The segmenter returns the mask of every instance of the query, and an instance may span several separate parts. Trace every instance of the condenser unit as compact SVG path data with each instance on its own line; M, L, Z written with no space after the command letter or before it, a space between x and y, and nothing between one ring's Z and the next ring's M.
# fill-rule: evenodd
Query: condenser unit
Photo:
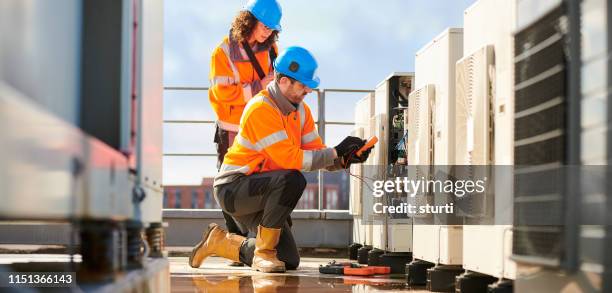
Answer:
M431 84L435 86L434 127L434 164L439 165L452 165L454 156L454 141L455 81L455 62L462 57L463 53L463 29L459 28L448 28L416 53L415 62L416 74L415 85L416 89Z
M447 166L454 164L455 142L455 62L463 56L463 30L459 28L448 28L416 53L415 62L416 74L415 87L420 88L432 84L435 88L435 95L433 107L432 125L433 145L433 160L431 164L435 166L435 175L439 177L438 173L447 174L449 170ZM462 231L461 226L448 226L451 222L448 217L443 217L434 225L433 219L423 222L423 225L417 225L416 219L413 234L413 253L415 258L438 264L449 265L457 265L462 263ZM434 193L434 202L444 202L449 200L448 195Z
M372 191L368 190L364 198L364 213L370 227L373 247L384 250L386 246L386 236L384 216L373 213L372 207L373 207L375 203L381 203L384 198L374 198ZM388 148L388 141L382 140L379 139L378 145L373 149L370 155L373 159L373 166L366 168L374 174L366 174L366 177L376 180L386 180L387 178L386 168L388 157L387 146ZM370 132L371 136L383 137L387 137L386 125L388 115L383 113L384 114L376 114L370 121Z
M515 125L514 154L516 168L514 179L514 211L513 258L521 262L552 266L557 266L561 264L563 252L568 248L564 247L564 209L565 195L562 188L565 181L558 167L567 163L567 81L567 61L564 53L566 46L566 12L562 4L535 22L516 33L514 58L515 70L515 98L514 121Z
M355 128L351 135L366 139L369 134L369 123L374 110L374 104L373 94L369 93L355 104ZM350 167L350 171L354 176L350 176L350 190L349 213L357 216L361 215L362 204L363 186L362 179L364 175L364 164L352 164Z
M512 244L512 214L513 180L511 167L513 160L514 125L513 116L514 101L513 82L513 39L512 34L515 24L515 4L510 1L500 0L485 1L479 0L464 11L464 52L472 52L457 63L457 123L468 127L458 127L458 137L464 136L473 139L474 143L462 143L458 139L457 152L458 164L494 165L489 171L495 171L494 183L484 196L479 195L468 199L469 205L462 207L470 217L470 224L463 227L463 268L499 278L516 279L516 263L510 259ZM483 99L476 103L468 103L474 97ZM467 105L472 106L470 115ZM482 131L488 127L491 132ZM475 175L478 179L484 175ZM477 151L477 156L471 155ZM487 102L491 107L486 107Z
M407 99L414 86L414 73L400 73L394 72L377 85L374 96L374 116L370 124L371 130L370 136L375 135L379 138L379 142L370 157L374 156L372 162L373 166L368 168L377 168L374 172L378 175L370 178L381 180L397 177L398 166L405 165L406 159L405 150L397 145L404 139L404 110L408 103ZM406 234L406 231L411 231L411 221L405 216L398 218L393 218L389 215L372 215L373 246L383 250L397 252L409 252L411 247L411 233ZM372 203L390 204L398 198L399 194L388 194L381 198L372 199ZM364 209L371 209L372 205L364 203ZM373 197L369 195L365 197Z

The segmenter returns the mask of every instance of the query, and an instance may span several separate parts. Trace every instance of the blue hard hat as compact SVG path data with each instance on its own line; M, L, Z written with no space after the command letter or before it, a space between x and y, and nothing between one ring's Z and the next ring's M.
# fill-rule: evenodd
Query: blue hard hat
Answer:
M274 68L277 72L290 77L302 83L312 89L317 88L320 82L319 78L316 74L316 70L318 66L317 62L312 54L307 50L301 47L293 46L283 50L273 64Z
M281 26L280 21L282 16L282 12L281 8L279 4L276 0L249 0L244 7L244 9L250 12L262 23L269 28L281 32Z

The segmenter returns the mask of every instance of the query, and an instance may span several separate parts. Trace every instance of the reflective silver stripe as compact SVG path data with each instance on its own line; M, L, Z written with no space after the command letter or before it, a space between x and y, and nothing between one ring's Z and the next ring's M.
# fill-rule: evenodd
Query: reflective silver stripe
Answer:
M271 134L259 140L257 143L253 144L247 139L239 135L236 136L235 140L242 146L251 150L258 151L258 152L276 143L288 138L287 134L286 134L285 130L282 130Z
M243 111L243 113L247 113L251 107L257 103L262 101L266 103L274 109L280 114L280 110L266 97L263 95L259 94L249 100L246 105ZM246 116L242 114L240 121L241 125L243 123L242 119Z
M239 125L226 122L219 120L218 119L217 123L219 126L221 128L225 130L236 132L238 132L239 128Z
M302 171L309 171L312 169L313 155L313 151L308 151L304 150L303 152Z
M224 42L222 42L220 46L223 51L225 54L231 67L234 74L235 82L235 83L239 83L240 81L240 76L238 71L236 67L232 61L231 61L229 49L228 45Z
M258 151L263 149L283 140L288 139L288 136L285 130L280 130L265 137L259 140L255 145Z
M302 103L299 104L298 108L300 119L300 129L303 130L306 118L305 115L305 108L302 101Z
M247 139L238 134L235 138L236 141L242 146L248 149L254 150L257 151L257 147L254 145Z
M211 85L229 85L236 84L235 81L236 80L232 77L226 76L216 76L210 81L211 83Z
M249 170L250 169L248 165L242 166L232 165L223 163L221 167L219 172L228 174L229 173L244 173L246 174Z
M250 84L246 84L242 89L243 89L243 93L244 101L247 102L253 97L252 94L252 90Z
M276 104L269 100L269 98L263 95L260 95L263 97L263 101L265 102L273 108L277 110L280 114L280 111L276 105Z
M305 135L302 135L301 142L302 144L306 144L313 141L319 137L319 136L316 129Z

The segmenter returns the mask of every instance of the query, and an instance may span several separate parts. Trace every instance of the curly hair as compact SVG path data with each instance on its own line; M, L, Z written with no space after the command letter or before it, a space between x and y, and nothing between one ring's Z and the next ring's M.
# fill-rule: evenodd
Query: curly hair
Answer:
M248 11L240 11L233 21L231 27L231 37L238 42L241 43L248 40L256 26L258 21L256 17L252 13ZM277 41L278 35L278 31L274 30L270 36L266 40L262 45L266 47L270 47L274 43Z

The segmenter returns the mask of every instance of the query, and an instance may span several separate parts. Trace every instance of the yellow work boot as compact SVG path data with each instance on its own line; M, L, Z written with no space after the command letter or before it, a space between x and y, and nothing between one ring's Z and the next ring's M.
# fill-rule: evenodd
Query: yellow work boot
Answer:
M284 288L287 276L283 275L255 275L251 276L253 287L255 293L272 293L285 291Z
M198 289L197 292L220 293L236 292L240 292L240 278L235 278L229 277L221 280L215 279L209 279L204 276L195 276L191 278L194 286Z
M227 232L214 223L209 225L209 229L204 233L201 241L193 249L189 259L189 265L194 268L199 268L205 258L213 254L222 257L235 261L239 261L239 252L241 245L246 238L242 236Z
M268 273L275 272L286 272L285 263L277 259L277 254L276 247L279 241L281 230L280 228L267 228L259 225L256 240L256 246L252 263L252 268L259 271Z

